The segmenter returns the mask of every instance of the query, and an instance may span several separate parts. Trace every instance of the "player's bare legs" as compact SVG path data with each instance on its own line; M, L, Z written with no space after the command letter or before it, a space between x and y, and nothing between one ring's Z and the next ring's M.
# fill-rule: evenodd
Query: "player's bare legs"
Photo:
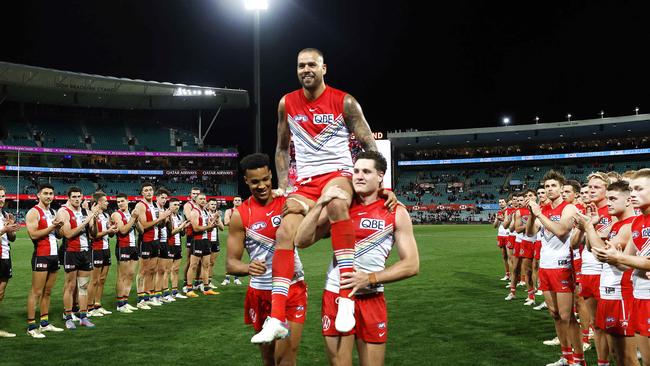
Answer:
M275 341L275 364L278 366L292 366L296 364L297 355L303 328L303 324L295 322L288 322L289 324L290 333L289 337Z
M357 339L357 350L358 350L360 366L383 366L385 357L386 343L367 343L360 339Z
M325 338L326 349L329 360L331 366L352 366L352 353L355 342L355 336L353 335L339 337L327 336Z

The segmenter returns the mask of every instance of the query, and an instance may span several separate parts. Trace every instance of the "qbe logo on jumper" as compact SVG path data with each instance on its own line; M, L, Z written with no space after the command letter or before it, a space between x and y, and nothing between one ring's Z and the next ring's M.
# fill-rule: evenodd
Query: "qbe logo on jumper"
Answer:
M383 230L385 226L385 221L376 219L363 218L360 222L360 228L365 229Z
M334 115L332 114L314 114L313 117L313 123L316 124L333 124L334 122Z

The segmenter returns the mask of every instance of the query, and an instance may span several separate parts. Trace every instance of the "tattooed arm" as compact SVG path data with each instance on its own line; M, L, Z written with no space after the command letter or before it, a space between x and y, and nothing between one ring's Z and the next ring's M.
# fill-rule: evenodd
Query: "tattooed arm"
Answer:
M361 144L365 152L366 151L376 151L378 150L370 128L364 116L360 105L355 98L348 94L344 97L344 119L350 131L354 134L356 138ZM277 159L277 152L276 154L276 161Z
M286 116L285 107L285 98L283 97L280 101L278 107L278 112L277 141L275 157L276 171L278 182L278 187L284 190L286 190L288 183L289 160L290 162L289 154L290 132Z

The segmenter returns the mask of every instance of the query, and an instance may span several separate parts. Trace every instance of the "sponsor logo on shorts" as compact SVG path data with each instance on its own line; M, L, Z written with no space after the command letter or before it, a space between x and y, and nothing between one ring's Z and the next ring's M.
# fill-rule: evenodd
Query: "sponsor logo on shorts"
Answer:
M303 311L305 310L304 306L300 305L296 307L296 311Z
M275 227L279 227L281 223L281 215L276 215L278 216L273 216L271 219L272 226Z
M64 265L64 268L67 269L73 269L77 266L73 265Z
M386 329L386 324L385 322L381 322L377 324L378 329Z
M382 332L378 334L379 337L383 337L386 333L387 332Z
M249 309L249 316L252 321L252 322L256 322L257 316L257 315L254 309Z
M143 251L142 250L141 255L150 255L150 252L148 251Z
M368 229L383 230L385 226L385 221L376 219L363 218L360 222L360 228L364 229Z
M314 114L313 117L313 123L316 124L330 124L334 123L334 114Z
M263 221L258 221L251 225L251 230L256 231L261 230L267 227L266 223Z
M330 316L324 315L322 318L322 327L324 331L328 331L331 326L331 321L329 317Z
M39 268L47 268L47 264L45 263L36 263L36 266L34 267Z

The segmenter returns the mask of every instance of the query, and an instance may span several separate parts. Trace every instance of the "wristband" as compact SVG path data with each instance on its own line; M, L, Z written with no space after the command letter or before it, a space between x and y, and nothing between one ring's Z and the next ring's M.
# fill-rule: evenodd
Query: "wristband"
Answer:
M368 280L370 285L376 285L377 283L376 274L373 272L368 274Z
M283 196L285 194L285 190L282 188L278 188L273 190L272 189L273 194L275 194L277 196Z

